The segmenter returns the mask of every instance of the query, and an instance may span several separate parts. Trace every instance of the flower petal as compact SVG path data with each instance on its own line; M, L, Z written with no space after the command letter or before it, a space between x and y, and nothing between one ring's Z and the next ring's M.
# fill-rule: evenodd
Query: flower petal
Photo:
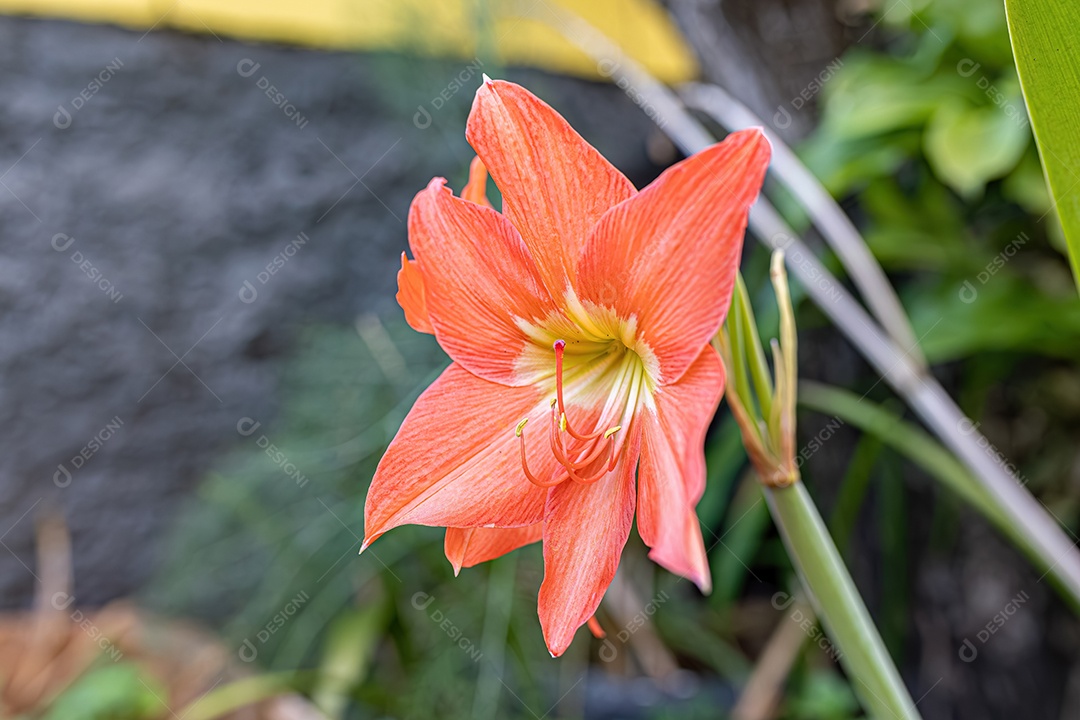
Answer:
M446 352L467 370L483 378L505 384L525 384L515 371L515 363L528 341L518 322L549 317L555 308L519 235L507 219L492 209L453 196L442 178L435 178L414 200L409 213L409 241L423 274L427 311L437 339Z
M500 526L513 528L542 522L547 491L528 482L522 471L515 425L527 416L537 423L547 423L551 410L546 397L533 387L511 388L480 379L455 364L451 364L417 400L380 462L368 492L365 507L365 547L389 529L405 524L456 527ZM554 475L556 463L545 443L533 443L528 450L528 461L533 472L546 479Z
M543 523L514 528L488 528L484 527L466 528L447 528L444 545L444 551L447 558L451 563L457 576L463 567L467 568L499 557L521 547L541 540L543 533Z
M577 258L590 230L605 211L635 194L633 184L590 145L553 109L526 89L510 82L486 80L477 92L467 126L466 137L490 172L503 197L503 211L511 220L528 246L552 295L560 298L575 270Z
M637 317L639 334L659 360L661 384L677 381L721 326L729 305L750 206L758 194L769 162L770 145L759 129L735 132L724 141L674 165L640 193L606 213L594 229L582 253L577 272L579 296L585 301L612 308L621 318Z
M483 163L479 157L474 157L470 164L469 179L466 185L461 192L461 198L479 204L489 207L493 207L492 206L487 196L487 181L488 175L487 170Z
M643 540L651 549L649 557L672 572L693 580L705 594L711 589L710 573L695 507L703 492L705 483L704 441L706 432L723 393L725 377L723 367L715 350L708 346L677 383L662 387L655 397L656 411L646 409L642 415L642 436L641 457L638 475L638 530Z
M594 484L588 485L566 482L552 489L547 500L544 533L545 576L538 596L538 611L548 649L556 658L566 650L578 628L592 617L614 576L633 521L635 500L634 473L638 458L641 435L635 424L630 430L630 439L616 468Z
M402 267L397 276L398 284L398 291L396 298L403 310L408 324L415 330L422 333L433 334L434 330L429 320L424 292L424 278L417 262L407 258L406 253L401 254Z

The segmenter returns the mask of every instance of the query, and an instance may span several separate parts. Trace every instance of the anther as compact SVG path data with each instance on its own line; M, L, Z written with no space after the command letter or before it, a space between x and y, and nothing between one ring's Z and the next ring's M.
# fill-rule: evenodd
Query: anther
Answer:
M525 418L515 427L515 435L519 438L520 454L521 463L525 476L530 482L539 487L545 488L554 486L568 479L568 475L564 475L556 478L548 482L541 481L531 472L528 466L525 448L524 428L529 418Z

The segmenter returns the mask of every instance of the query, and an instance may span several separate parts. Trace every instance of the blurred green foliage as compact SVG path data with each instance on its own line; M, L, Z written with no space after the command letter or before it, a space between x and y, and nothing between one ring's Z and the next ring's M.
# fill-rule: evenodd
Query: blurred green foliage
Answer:
M160 716L163 707L159 698L166 693L156 680L133 663L126 662L92 669L78 679L58 697L42 715L40 720L152 720Z
M1011 54L1003 6L998 0L891 3L874 32L878 47L861 45L847 53L835 75L823 86L821 125L800 150L805 160L837 198L850 198L872 251L890 271L914 273L902 285L903 298L931 361L966 359L988 349L1073 359L1080 348L1080 303L1076 299L1056 217L1051 208Z

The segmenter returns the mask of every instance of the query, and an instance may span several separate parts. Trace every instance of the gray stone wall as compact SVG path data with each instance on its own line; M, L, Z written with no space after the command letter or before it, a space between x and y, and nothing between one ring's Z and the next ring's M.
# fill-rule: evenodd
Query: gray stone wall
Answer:
M472 154L464 140L464 122L481 72L521 79L556 106L634 180L645 183L655 171L644 153L651 124L618 89L533 73L510 73L481 61L445 62L303 50L163 31L144 34L112 27L0 17L0 428L0 602L7 607L26 604L33 591L35 517L50 508L63 514L73 534L76 594L81 603L94 604L132 592L148 576L178 500L191 492L219 450L235 441L239 417L272 418L280 363L292 347L295 327L310 322L350 323L362 312L399 313L393 299L399 254L406 246L405 218L411 197L438 173L460 188Z

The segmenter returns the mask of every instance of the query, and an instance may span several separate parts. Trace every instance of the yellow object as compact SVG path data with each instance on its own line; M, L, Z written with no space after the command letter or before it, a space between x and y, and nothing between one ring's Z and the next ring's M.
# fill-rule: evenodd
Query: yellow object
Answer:
M575 47L554 27L537 18L554 17L553 7L574 13L599 30L661 81L672 83L692 79L698 71L693 56L666 12L652 0L162 0L0 0L0 13L60 17L90 22L113 23L141 30L169 27L248 40L280 42L342 50L387 50L467 60L494 56L503 64L532 66L593 79L607 78L586 55Z

